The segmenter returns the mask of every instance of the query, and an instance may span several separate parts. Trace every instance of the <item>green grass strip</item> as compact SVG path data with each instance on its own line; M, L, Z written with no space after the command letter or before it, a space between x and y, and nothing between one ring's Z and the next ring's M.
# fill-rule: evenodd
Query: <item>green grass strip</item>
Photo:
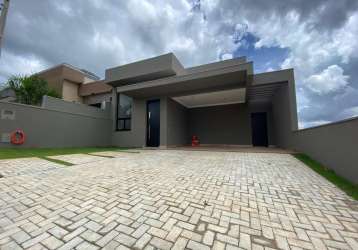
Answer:
M304 163L309 167L319 174L324 177L342 190L347 194L353 198L353 199L358 200L358 184L354 184L348 180L336 174L334 171L327 168L319 163L308 156L304 154L294 154L294 157Z
M42 157L59 155L72 154L85 154L104 151L124 151L130 148L108 147L83 147L81 148L0 148L0 159L9 159L29 157Z
M39 157L39 158L52 162L67 166L73 166L74 164L64 161L56 159L49 158L47 157Z

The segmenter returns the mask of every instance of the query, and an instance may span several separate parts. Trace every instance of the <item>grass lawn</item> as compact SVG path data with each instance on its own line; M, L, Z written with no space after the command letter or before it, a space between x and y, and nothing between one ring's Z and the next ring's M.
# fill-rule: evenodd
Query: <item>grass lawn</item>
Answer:
M304 154L294 154L294 158L295 157L304 163L309 167L324 177L338 187L345 192L350 196L356 200L358 200L358 185L356 185L352 183L346 179L338 175L333 171L328 169L308 156Z
M85 154L104 151L119 151L128 149L129 148L107 147L84 147L82 148L0 148L0 159L8 159L28 157L37 157L44 158L49 156L80 153Z

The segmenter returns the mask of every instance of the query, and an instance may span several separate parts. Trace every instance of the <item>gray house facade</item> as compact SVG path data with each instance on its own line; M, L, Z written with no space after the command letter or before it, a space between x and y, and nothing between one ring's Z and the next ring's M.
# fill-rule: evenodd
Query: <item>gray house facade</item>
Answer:
M297 117L295 93L294 73L292 69L258 74L253 74L253 62L248 62L245 57L237 58L185 69L173 53L160 56L106 70L105 83L112 86L112 110L113 124L112 145L124 147L159 147L163 148L189 145L193 135L198 137L201 145L213 145L268 146L286 147L286 138L290 132L297 129Z

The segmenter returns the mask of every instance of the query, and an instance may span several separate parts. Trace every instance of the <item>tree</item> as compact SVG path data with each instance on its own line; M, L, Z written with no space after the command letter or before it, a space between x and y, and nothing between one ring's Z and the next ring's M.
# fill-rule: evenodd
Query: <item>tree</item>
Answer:
M33 105L39 105L41 102L44 95L60 98L61 97L55 90L48 87L48 83L44 80L35 75L27 76L21 76L13 76L8 79L6 85L14 91L16 95L17 101L24 104Z

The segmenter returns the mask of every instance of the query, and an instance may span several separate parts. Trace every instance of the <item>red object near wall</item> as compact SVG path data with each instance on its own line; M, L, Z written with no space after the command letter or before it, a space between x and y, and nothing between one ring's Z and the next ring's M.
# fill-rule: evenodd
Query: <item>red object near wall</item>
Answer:
M15 130L15 131L11 133L10 140L12 144L16 145L20 145L24 143L25 141L25 135L24 131L23 131L19 129Z
M192 138L192 146L194 147L195 146L199 146L200 142L199 143L199 138L195 135L193 135Z

